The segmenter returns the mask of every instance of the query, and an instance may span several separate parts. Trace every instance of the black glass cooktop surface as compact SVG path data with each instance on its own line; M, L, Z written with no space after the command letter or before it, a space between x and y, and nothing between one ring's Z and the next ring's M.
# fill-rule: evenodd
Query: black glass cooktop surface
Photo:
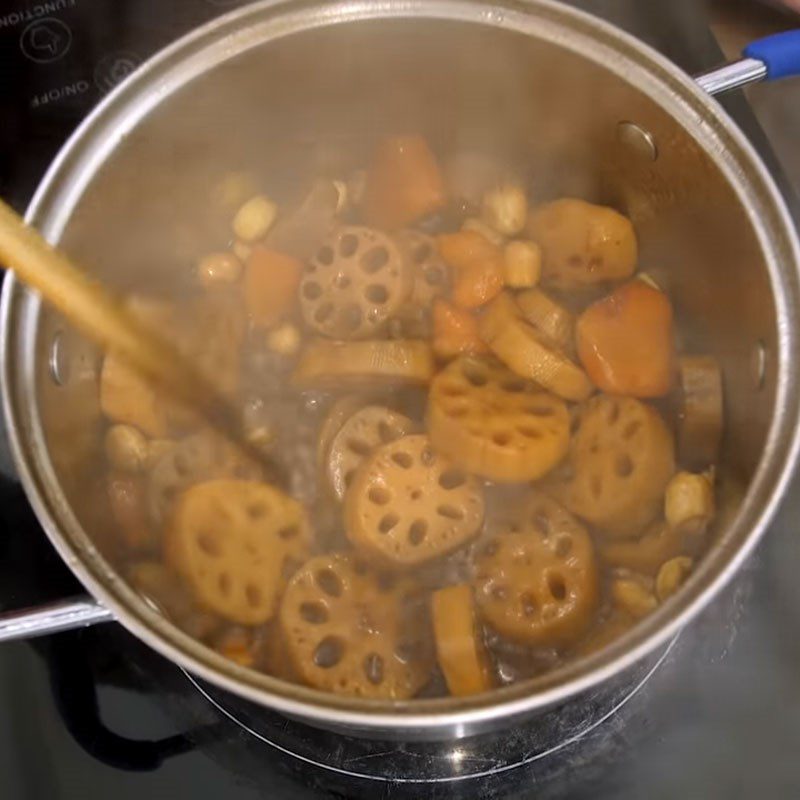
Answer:
M800 542L792 525L800 510L794 490L768 536L735 581L692 627L628 674L564 707L502 733L450 742L418 745L351 739L315 730L256 708L190 678L114 624L0 647L0 798L40 799L177 797L196 798L438 797L713 798L788 797L800 794L800 766L795 753L800 731ZM22 211L52 157L73 129L105 93L158 48L237 3L224 0L57 0L34 2L0 1L0 192ZM47 543L16 480L4 442L0 443L0 609L13 609L79 593L81 589ZM644 3L639 0L587 0L576 4L621 25L656 46L690 73L712 66L721 60L699 2ZM725 103L774 169L769 147L742 98L732 98Z

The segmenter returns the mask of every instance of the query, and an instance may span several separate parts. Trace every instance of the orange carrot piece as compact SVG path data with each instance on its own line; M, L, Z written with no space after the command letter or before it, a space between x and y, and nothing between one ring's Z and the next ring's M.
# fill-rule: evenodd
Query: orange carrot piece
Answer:
M662 396L669 391L673 379L675 358L673 335L673 314L670 302L665 294L640 280L634 280L620 287L610 294L589 306L578 319L576 329L577 352L581 362L589 376L598 388L609 393L645 398Z
M465 309L477 309L486 304L499 294L504 289L504 279L502 262L490 260L488 261L475 263L456 273L453 283L452 298L454 304Z
M244 293L246 308L255 324L266 326L272 325L293 311L297 301L297 294L303 270L303 262L291 256L262 246L255 246L247 261L244 282Z
M450 359L463 354L474 354L487 352L488 348L479 336L477 320L472 314L441 299L435 299L432 310L433 338L432 344L435 354L442 359Z
M437 247L442 258L447 265L457 270L465 268L479 261L496 260L502 257L502 250L479 232L465 230L454 233L439 235L436 239Z
M479 308L487 303L504 289L504 265L502 249L477 232L468 230L437 236L437 246L444 261L454 270L452 298L454 304L462 308L469 309Z
M362 210L367 224L376 227L391 230L406 226L444 206L446 199L444 179L436 158L425 139L418 135L386 137L378 146L367 174Z

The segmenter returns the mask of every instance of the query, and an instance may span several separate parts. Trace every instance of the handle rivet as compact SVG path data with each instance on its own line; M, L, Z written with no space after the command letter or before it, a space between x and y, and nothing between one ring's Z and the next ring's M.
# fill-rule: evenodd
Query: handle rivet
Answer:
M751 353L750 362L750 367L751 377L755 389L759 390L763 388L765 381L766 369L768 354L767 348L763 340L758 340L755 344Z
M60 386L64 385L69 381L70 373L70 366L65 339L64 332L60 330L55 333L52 339L50 350L49 363L49 369L50 375L54 383Z
M616 133L617 141L639 157L652 162L658 159L658 148L652 133L636 123L629 121L619 121L617 125Z

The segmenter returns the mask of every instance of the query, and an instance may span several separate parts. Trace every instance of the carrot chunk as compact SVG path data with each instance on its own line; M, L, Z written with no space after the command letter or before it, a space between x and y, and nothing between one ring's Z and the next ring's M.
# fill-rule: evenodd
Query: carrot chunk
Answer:
M297 294L303 270L303 263L299 260L283 253L260 246L255 246L247 261L244 286L245 307L256 325L270 326L291 313L297 301Z
M363 207L364 216L368 225L389 230L400 228L410 224L424 216L439 210L445 203L445 188L443 176L436 158L425 139L418 135L388 137L379 144L367 175Z
M635 280L620 287L610 294L589 306L578 319L576 333L578 355L588 375L598 388L608 393L644 398L661 396L669 392L674 370L673 313L670 301L664 293L639 280Z
M489 351L479 336L477 320L472 314L441 299L434 300L432 313L433 329L433 349L437 356L443 359L451 359L459 355L483 353Z
M455 305L467 309L474 309L483 306L500 293L504 287L504 261L502 249L477 232L468 230L437 236L437 244L441 257L454 270L453 281L452 300Z

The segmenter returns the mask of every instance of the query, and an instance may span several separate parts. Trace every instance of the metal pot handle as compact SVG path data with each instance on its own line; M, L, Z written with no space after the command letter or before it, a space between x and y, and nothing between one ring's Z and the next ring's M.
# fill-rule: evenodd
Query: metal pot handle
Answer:
M0 614L0 642L31 638L116 620L112 613L88 595L67 599L43 605Z
M771 81L793 76L800 76L800 29L780 33L753 42L743 49L743 58L694 77L701 88L711 95L718 95L760 81Z

